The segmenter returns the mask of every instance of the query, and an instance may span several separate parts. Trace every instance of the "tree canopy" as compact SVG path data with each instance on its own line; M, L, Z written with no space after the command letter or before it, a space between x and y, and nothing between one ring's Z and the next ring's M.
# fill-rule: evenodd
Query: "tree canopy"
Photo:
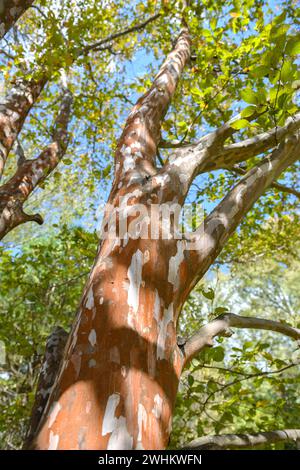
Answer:
M1 197L4 202L8 187L40 157L46 165L34 183L30 183L20 202L23 216L3 230L5 237L0 243L0 337L5 355L0 367L1 408L0 431L2 448L21 448L25 436L47 337L57 324L69 331L90 268L94 259L104 204L112 184L115 147L125 120L137 98L148 90L160 64L170 50L179 29L184 1L152 1L142 2L78 0L24 1L24 7L12 15L0 10L0 126L0 157ZM217 130L224 130L220 138L223 150L218 159L218 147L211 147L216 156L216 166L210 167L209 157L199 171L186 169L197 174L189 190L186 203L197 208L190 218L193 226L211 212L243 175L259 164L300 127L299 100L300 77L299 70L300 39L299 30L299 7L296 0L277 1L259 0L206 0L189 2L184 11L192 39L192 52L163 123L157 154L159 166L168 165L177 154L191 149L196 163L204 137ZM299 385L300 357L295 342L269 331L239 330L232 338L218 337L213 346L193 358L184 374L179 388L170 447L177 448L200 435L239 433L298 427L300 408ZM205 277L192 291L180 321L181 333L184 339L212 319L226 312L275 320L296 329L300 329L299 316L299 163L295 158L251 208ZM293 448L294 444L276 443L271 448Z

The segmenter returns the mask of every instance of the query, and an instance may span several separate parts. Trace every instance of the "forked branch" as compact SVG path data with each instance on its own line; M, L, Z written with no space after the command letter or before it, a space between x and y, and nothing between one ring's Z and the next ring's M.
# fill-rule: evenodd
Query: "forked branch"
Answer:
M231 336L231 328L241 328L265 330L276 332L298 341L300 340L300 329L294 328L286 324L271 320L253 317L240 316L232 313L226 313L218 317L211 322L204 326L197 332L188 339L183 348L184 356L184 367L189 363L191 359L205 348L213 346L213 339L217 336Z
M64 155L66 151L68 143L68 134L67 130L70 117L72 101L72 94L67 90L64 94L62 101L61 107L55 122L52 135L53 140L41 153L38 158L29 160L20 161L14 175L4 184L0 188L0 239L4 237L11 229L19 225L28 221L34 221L40 224L44 221L39 214L29 215L24 212L23 207L24 203L35 188L43 182L46 178L56 167Z
M278 430L253 434L230 434L206 436L198 438L185 445L182 449L199 450L218 450L251 448L263 445L268 445L272 443L294 441L299 449L300 445L300 429L285 429L283 430Z

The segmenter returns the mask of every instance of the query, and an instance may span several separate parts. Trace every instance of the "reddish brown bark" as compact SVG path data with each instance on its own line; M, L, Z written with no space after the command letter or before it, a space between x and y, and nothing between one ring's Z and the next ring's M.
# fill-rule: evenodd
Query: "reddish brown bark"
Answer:
M53 141L40 153L39 158L21 161L14 175L4 184L0 188L0 240L11 230L15 227L28 221L34 221L40 224L43 223L42 217L38 214L29 215L24 212L23 205L37 185L41 184L46 178L56 167L64 155L68 144L68 134L67 130L71 111L72 97L71 93L67 89L64 93L61 107L57 117L52 135Z
M44 87L47 81L46 76L37 81L33 80L29 81L22 79L17 79L5 98L0 104L0 179L1 179L7 158L8 155L14 143L24 124L26 118L32 107L38 98Z

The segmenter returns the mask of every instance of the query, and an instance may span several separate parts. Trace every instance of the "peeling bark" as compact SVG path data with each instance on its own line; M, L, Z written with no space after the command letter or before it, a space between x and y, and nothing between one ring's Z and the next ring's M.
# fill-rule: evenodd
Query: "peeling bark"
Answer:
M32 4L34 0L2 0L0 7L0 38L1 40L9 30L24 13Z
M177 254L177 241L133 240L108 239L100 243L98 254L88 280L59 374L41 426L33 447L40 449L136 449L165 448L169 439L173 411L181 369L182 357L176 342L176 322L180 300L179 289L174 297L174 286L168 281L169 259ZM115 179L109 201L114 208L122 207L122 196L128 202L139 201L147 206L152 196L159 201L163 192L164 180L154 179L156 151L160 136L160 124L173 94L181 72L190 54L190 43L187 29L183 28L175 47L161 68L151 88L137 103L128 119L116 151L116 168ZM53 422L48 407L55 402L59 403L59 411ZM74 413L77 417L75 423L73 419Z
M28 221L34 221L40 224L44 223L42 217L38 214L29 215L24 212L23 207L24 203L35 188L44 181L47 177L56 167L64 155L68 144L68 136L67 129L70 116L72 100L72 96L69 91L65 91L63 96L61 108L56 120L52 136L53 140L42 152L37 159L25 160L21 161L14 175L4 184L0 188L0 240L11 230L15 227Z
M42 415L50 395L60 363L62 359L64 350L68 336L67 332L62 327L56 327L47 339L46 348L43 360L42 367L38 381L35 398L30 421L24 447L26 448L32 440L35 434Z
M22 128L26 118L32 107L38 98L44 87L47 81L46 76L37 81L33 80L27 80L20 78L16 79L13 85L4 99L0 101L0 179L1 179L6 161L8 155L16 139Z

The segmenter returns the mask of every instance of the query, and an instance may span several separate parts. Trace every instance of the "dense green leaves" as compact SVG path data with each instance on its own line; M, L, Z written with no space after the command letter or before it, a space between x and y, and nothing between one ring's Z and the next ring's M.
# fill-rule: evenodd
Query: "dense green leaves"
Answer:
M60 325L68 330L73 321L85 281L93 259L97 243L97 237L80 229L64 227L57 235L23 243L21 252L16 253L9 249L2 248L0 260L0 288L1 292L0 305L0 340L5 350L4 362L0 364L0 434L1 448L22 446L26 426L33 400L35 386L47 337L55 326Z

